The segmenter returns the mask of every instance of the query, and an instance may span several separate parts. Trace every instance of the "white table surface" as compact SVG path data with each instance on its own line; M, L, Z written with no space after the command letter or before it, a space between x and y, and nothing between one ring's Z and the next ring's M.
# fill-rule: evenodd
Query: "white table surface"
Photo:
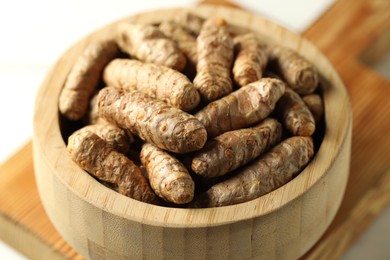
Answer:
M0 116L2 124L0 128L0 164L31 139L33 111L35 96L39 87L50 67L66 49L80 38L104 25L120 18L143 11L164 7L191 6L199 1L189 0L184 1L174 0L163 1L153 0L133 1L118 0L102 1L85 0L51 1L47 0L23 1L15 1L0 2L0 30L1 34L0 51L0 89L4 91L0 96ZM285 0L261 1L249 0L241 1L233 0L236 4L265 16L297 32L302 32L314 22L334 0L321 0L315 1L307 0L293 1ZM390 216L390 207L384 216L378 220L343 258L347 260L352 259L366 259L364 253L369 249L375 249L376 255L371 253L371 259L390 259L390 249L384 250L380 239L375 239L380 234L390 234L390 227L385 218ZM26 258L0 240L0 259L24 259Z

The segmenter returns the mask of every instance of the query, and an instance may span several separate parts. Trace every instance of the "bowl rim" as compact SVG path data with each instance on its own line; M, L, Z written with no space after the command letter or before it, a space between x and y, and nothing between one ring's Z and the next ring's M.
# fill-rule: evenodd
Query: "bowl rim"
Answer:
M61 135L58 108L54 111L46 108L53 107L58 107L58 99L63 83L72 63L88 42L103 35L113 35L112 29L117 23L127 20L142 22L158 21L153 10L121 19L96 31L79 41L68 49L51 69L43 83L36 98L34 117L34 127L33 140L35 148L34 153L39 152L50 167L53 174L74 194L96 207L110 214L149 225L156 225L168 227L195 227L216 226L256 218L269 214L287 205L302 196L326 175L344 145L352 124L351 108L346 88L334 68L328 60L312 43L278 24L255 14L242 10L227 7L202 4L191 8L181 8L159 9L160 17L169 17L178 12L186 10L205 16L210 15L217 15L228 18L232 14L243 18L233 24L240 27L250 23L249 29L261 34L269 40L281 42L285 47L293 48L300 54L306 58L317 63L316 67L321 75L329 84L325 84L323 88L325 125L326 129L323 140L315 156L312 160L300 174L288 183L275 190L256 199L239 204L215 208L188 209L180 208L171 208L144 203L124 196L102 185L81 169L67 156L65 143ZM269 28L264 32L259 23ZM60 68L62 73L53 75Z

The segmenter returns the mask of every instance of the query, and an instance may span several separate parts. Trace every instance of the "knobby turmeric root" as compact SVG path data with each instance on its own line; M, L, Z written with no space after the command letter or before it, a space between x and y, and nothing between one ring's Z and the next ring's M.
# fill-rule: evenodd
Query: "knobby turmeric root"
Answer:
M221 176L249 162L277 144L281 138L282 128L280 123L276 119L267 118L259 124L251 128L242 129L226 132L207 142L204 148L197 152L193 158L191 167L194 172L199 175L208 178Z
M213 101L230 93L233 89L231 77L230 78L232 64L234 55L234 49L233 41L227 29L226 21L222 19L215 19L211 20L207 20L203 26L201 31L197 39L197 46L198 60L196 68L197 72L193 82L195 87L197 88L203 100L207 102Z
M263 72L266 66L268 61L268 57L265 46L261 45L254 33L249 33L237 36L234 39L235 52L237 53L236 58L234 62L233 69L233 73L234 79L239 86L244 86L248 84L258 80L262 78Z
M290 87L299 94L303 95L313 93L317 86L319 81L318 73L315 67L305 59L297 53L291 50L278 45L274 45L269 47L269 61L276 69L279 72Z
M311 112L313 116L316 123L317 125L319 121L320 121L322 117L324 112L324 108L322 99L320 95L316 94L310 94L303 97L302 98L304 102Z
M145 167L150 184L155 193L160 197L169 202L177 204L183 204L188 203L192 200L194 196L195 184L187 170L183 164L173 156L151 144L145 143L142 147L140 157L142 163Z
M119 193L140 201L151 203L156 203L156 196L151 189L146 179L142 174L140 169L129 159L124 155L116 151L111 147L102 139L95 134L88 130L80 129L71 135L68 140L67 150L73 161L77 163L80 167L88 172L100 180L115 184Z
M85 126L86 125L93 125L97 124L102 125L106 125L108 124L114 127L117 127L111 124L110 124L105 120L101 117L99 116L98 107L98 92L96 92L93 96L90 101L88 114L87 115L84 119ZM129 130L118 128L126 132L127 138L129 142L129 144L133 143L135 139L133 135ZM97 133L100 137L104 139L104 137L103 137Z
M73 66L66 80L59 99L59 109L61 114L67 118L75 121L83 118L87 111L90 98L96 89L101 77L102 71L105 65L117 55L119 51L118 47L114 41L109 40L105 41L94 42L88 45L76 62Z
M188 78L183 74L177 71L164 66L141 62L136 60L124 59L115 59L108 64L104 71L104 80L107 85L126 90L138 90L146 94L151 97L166 101L167 103L184 111L189 111L195 108L200 103L200 95Z
M276 105L275 111L281 119L282 122L286 129L288 129L293 135L306 136L310 136L314 133L315 129L315 122L314 118L309 109L299 95L295 91L288 87L287 86L285 92Z
M141 201L167 206L188 204L192 207L215 207L236 204L257 198L287 183L307 165L314 153L312 136L324 112L323 102L316 89L319 82L318 72L309 62L292 50L276 45L266 46L260 42L257 35L234 25L230 25L222 18L204 19L194 14L186 12L178 16L175 21L163 21L157 24L120 23L116 29L115 40L105 40L88 46L69 74L59 100L60 114L71 120L84 120L73 124L90 124L73 133L68 140L67 150L73 160L82 168L108 187L122 194ZM128 53L130 57L118 59L120 51ZM106 86L96 95L101 84L101 75ZM288 130L289 134L282 133L282 125ZM233 92L233 80L239 88ZM268 116L279 117L280 123ZM323 133L319 132L314 138L321 138ZM135 142L130 150L130 144L135 138ZM292 134L296 136L281 140Z
M162 149L178 153L184 153L198 150L203 147L207 139L207 133L203 125L193 116L162 101L152 98L141 92L137 91L125 91L119 90L113 87L106 87L99 92L99 99L98 103L99 111L99 115L107 121L130 131L144 140Z
M130 135L124 130L116 126L109 123L98 124L88 125L82 128L85 130L87 130L97 135L106 142L106 144L113 148L117 151L124 154L128 153L130 148L130 144L134 142L134 138L130 133Z
M94 93L90 99L89 104L86 115L84 118L84 123L87 125L98 124L102 123L103 124L107 123L105 120L100 117L99 118L97 102L98 102L98 91Z
M159 25L159 29L168 37L175 41L179 48L184 54L187 58L187 62L189 62L196 66L197 60L197 45L196 38L186 30L177 23L173 21L164 21Z
M166 66L180 71L183 70L186 64L186 59L184 55L180 50L174 41L168 38L157 28L151 25L138 24L132 23L121 23L118 27L117 41L120 48L125 52L144 62L148 62Z
M264 119L273 111L276 103L284 93L285 89L285 85L283 81L277 79L267 78L263 78L247 85L222 98L211 103L196 113L195 116L205 127L209 137L215 137L225 132L242 128L247 127Z
M283 141L271 150L249 165L245 167L236 175L224 181L214 185L208 190L202 194L194 201L193 206L198 207L216 207L236 204L248 201L259 197L276 189L291 180L295 174L299 173L310 160L314 154L313 145L313 140L309 137L291 137Z
M175 17L175 21L188 31L193 35L196 37L198 36L204 23L205 19L192 13L188 12L181 12Z

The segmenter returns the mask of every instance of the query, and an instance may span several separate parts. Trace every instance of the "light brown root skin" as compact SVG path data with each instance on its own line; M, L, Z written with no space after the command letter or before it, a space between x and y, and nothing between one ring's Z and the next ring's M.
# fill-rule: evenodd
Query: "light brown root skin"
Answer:
M123 194L137 200L150 203L156 203L156 196L150 188L148 183L138 167L124 155L116 151L111 147L102 139L92 132L84 129L80 129L74 133L69 137L67 149L73 161L79 165L80 167L99 179L106 182L112 183L118 186L118 191Z
M105 65L117 55L119 51L118 47L115 42L110 40L106 41L94 42L88 45L79 58L77 59L65 81L64 87L60 95L59 102L59 109L61 114L67 118L74 121L82 119L86 113L88 108L90 98L96 89L101 77L102 71Z
M175 41L179 48L186 56L188 61L194 65L196 65L197 61L197 47L196 38L186 30L177 23L173 21L163 21L159 26L159 28L166 36Z
M198 175L209 178L221 176L247 163L260 155L278 143L281 138L282 129L281 124L274 119L269 118L252 128L240 129L224 133L207 142L204 148L197 152L193 158L192 163L192 170Z
M195 116L205 127L209 137L215 137L225 132L242 128L247 127L264 119L273 111L276 103L284 93L285 89L285 85L283 81L277 79L267 78L262 78L260 80L247 85L224 97L209 104L205 107L195 114Z
M123 90L138 90L154 98L165 101L173 106L185 111L189 111L195 108L200 103L200 95L188 78L183 74L170 68L164 66L148 63L144 63L136 60L124 59L115 59L106 66L103 77L106 84Z
M196 38L198 36L204 23L205 19L192 13L188 12L181 12L175 17L175 21L188 31L193 34Z
M129 151L131 142L135 141L132 136L129 139L128 133L124 130L116 126L109 123L98 124L90 125L83 127L84 130L93 132L106 142L106 144L113 148L117 151L123 154L127 154Z
M316 126L314 117L300 96L292 89L287 87L284 94L278 102L275 110L281 119L283 124L293 135L304 136L311 136L315 131Z
M249 33L247 34L241 35L234 38L235 50L237 54L234 62L233 69L233 73L234 79L239 86L244 86L248 84L256 81L262 78L263 72L267 64L268 60L268 56L265 47L260 44L254 33Z
M85 125L102 124L108 123L104 120L105 119L100 118L98 112L98 108L97 104L98 98L98 92L95 92L91 98L90 97L89 105L86 116L84 117L83 121Z
M302 98L306 105L308 107L312 114L315 120L316 124L320 121L324 113L324 107L322 99L320 95L316 94L310 94L303 97Z
M303 170L314 154L313 142L310 137L292 137L286 139L255 161L241 170L238 174L224 181L214 185L206 192L200 195L192 204L193 207L218 207L236 204L248 201L259 197L274 190L290 181L294 175Z
M194 85L198 90L202 99L206 102L211 102L230 93L233 89L231 77L230 78L232 64L234 55L234 46L233 41L226 27L223 23L211 19L206 21L201 30L200 34L197 38L197 53L198 51L197 73L193 81Z
M270 46L268 50L269 54L270 63L276 68L286 81L291 88L299 94L304 95L309 94L314 92L317 87L319 80L318 72L314 66L309 62L297 53L291 50L278 45Z
M180 153L185 153L201 149L204 145L207 139L207 133L202 123L193 116L169 105L162 101L150 97L139 91L122 91L112 87L106 87L99 92L99 115L106 120L124 129L127 129L145 141L149 142L162 149L173 152Z
M184 55L180 50L174 41L168 38L156 27L149 25L130 23L122 23L118 25L117 36L117 41L119 46L123 51L140 60L146 62L154 63L159 65L163 65L176 70L180 71L184 69L186 64L186 59Z
M183 204L188 203L192 200L194 196L195 184L187 170L181 162L166 152L146 142L141 149L140 158L143 165L145 166L150 183L152 188L158 196L169 202L177 204Z

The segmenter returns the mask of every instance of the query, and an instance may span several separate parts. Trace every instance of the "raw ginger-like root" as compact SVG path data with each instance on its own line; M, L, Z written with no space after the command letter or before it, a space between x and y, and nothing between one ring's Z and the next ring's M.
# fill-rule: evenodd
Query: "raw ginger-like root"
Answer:
M282 130L281 124L276 120L271 118L267 118L257 125L251 128L247 128L226 132L207 142L204 148L197 152L193 158L191 168L198 175L209 178L221 176L236 169L252 160L271 148L279 142L281 138Z
M72 134L68 140L67 150L73 161L79 165L83 169L100 180L110 183L115 184L119 193L140 201L151 203L156 203L156 196L150 187L146 179L142 174L140 168L124 155L116 151L102 139L91 131L83 129L80 129Z
M204 145L207 139L207 133L203 125L193 116L162 101L152 98L141 92L137 91L127 91L119 90L113 87L105 87L99 93L99 99L98 103L99 109L99 115L109 122L129 130L142 139L162 149L177 153L185 153L201 149Z
M105 120L100 117L99 118L97 102L98 102L98 91L96 91L92 96L90 99L89 104L86 115L84 118L84 123L87 125L99 124L103 124L107 123Z
M280 99L276 105L275 112L279 116L281 121L286 129L290 131L293 135L304 136L310 136L314 133L315 129L315 120L312 114L300 96L295 91L288 87L286 87L284 95Z
M279 72L290 87L299 94L303 95L313 93L317 87L319 80L318 72L314 66L309 62L297 53L290 49L278 45L274 45L269 47L268 51L269 53L269 61L272 66Z
M258 80L262 78L263 72L267 64L268 60L268 55L265 46L261 44L254 33L246 33L248 34L240 35L234 38L235 52L237 53L236 58L234 62L233 69L233 73L234 79L239 86L244 86L248 84Z
M198 36L202 28L205 19L201 17L190 12L181 12L175 17L175 21L188 31L193 35L196 37Z
M249 165L244 167L239 173L228 179L212 186L209 190L199 196L193 203L193 207L216 207L236 204L248 201L259 197L274 190L290 181L294 175L300 172L310 160L314 154L312 137L299 137L295 136L284 140L265 154L257 159Z
M209 137L215 137L225 132L242 128L247 127L264 119L273 111L276 103L284 93L285 89L285 85L283 81L277 79L267 78L263 78L241 88L226 96L209 104L196 113L195 116L205 127Z
M197 88L203 100L207 102L213 101L230 93L233 89L231 77L231 68L234 56L234 46L233 41L228 31L226 21L220 18L215 19L210 19L205 22L199 35L197 38L197 44L198 60L196 68L197 72L193 82L195 87Z
M309 109L313 116L316 123L317 124L321 119L324 113L324 108L322 99L320 95L316 94L308 94L310 95L303 96L302 99L306 105Z
M117 41L120 48L125 52L142 61L166 66L180 71L184 69L186 64L186 59L184 55L180 50L174 41L166 37L157 27L150 25L131 23L121 23L118 27Z
M115 59L108 64L104 71L104 80L107 85L126 90L138 90L146 94L151 97L165 101L173 106L185 111L189 111L195 108L200 103L200 96L197 90L185 75L177 71L167 67L150 63L144 63L137 60L123 59Z
M88 108L89 100L98 86L104 66L118 54L119 50L117 44L111 40L104 40L106 41L91 42L85 49L81 55L76 61L67 77L59 99L59 107L60 113L68 119L76 121L83 118Z
M180 50L184 53L187 58L187 62L189 62L196 65L197 61L197 45L196 38L186 30L177 23L173 21L164 21L159 25L159 29L167 36L176 42Z
M90 101L89 107L89 111L87 115L84 119L85 126L86 125L91 125L100 124L104 125L109 124L106 120L99 116L98 107L98 92L96 92L93 96ZM125 129L121 129L121 130L126 132L128 141L129 141L129 144L133 143L135 139L133 135L129 130Z
M145 167L150 184L155 193L160 197L169 202L177 204L183 204L188 203L192 200L194 196L195 184L184 165L177 159L168 153L149 143L145 143L142 147L140 157L142 163Z
M130 144L134 142L134 138L131 133L129 136L126 131L112 124L108 123L98 124L88 125L82 128L83 129L94 133L106 142L109 146L113 148L117 151L123 154L127 154L130 148Z

